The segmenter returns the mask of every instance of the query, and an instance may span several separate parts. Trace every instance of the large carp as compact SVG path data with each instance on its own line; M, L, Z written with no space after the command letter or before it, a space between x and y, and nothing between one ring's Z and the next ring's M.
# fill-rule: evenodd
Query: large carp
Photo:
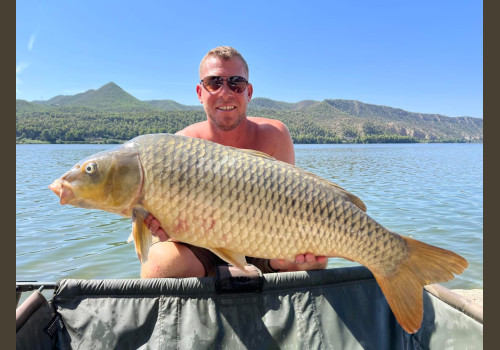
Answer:
M372 271L398 321L407 332L414 334L420 327L423 316L423 285L450 280L467 268L467 261L455 253L402 236L385 228L365 213L366 207L360 199L337 185L311 173L258 152L228 147L204 140L169 134L152 134L137 137L116 148L93 155L80 162L49 186L60 198L60 203L87 208L96 208L133 218L132 231L139 259L144 262L147 258L152 237L143 220L150 213L159 220L162 228L174 239L209 249L226 261L240 268L246 264L245 256L265 258L294 259L297 254L312 253L317 256L341 257L358 262Z

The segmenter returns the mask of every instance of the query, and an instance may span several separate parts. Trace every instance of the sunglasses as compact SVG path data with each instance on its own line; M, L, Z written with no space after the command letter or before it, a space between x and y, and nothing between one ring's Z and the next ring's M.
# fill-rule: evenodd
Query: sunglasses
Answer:
M212 92L216 91L222 87L224 81L227 81L227 84L230 90L234 92L239 93L243 92L247 88L248 82L244 77L238 76L231 76L226 79L220 76L207 76L200 81L206 89L207 91Z

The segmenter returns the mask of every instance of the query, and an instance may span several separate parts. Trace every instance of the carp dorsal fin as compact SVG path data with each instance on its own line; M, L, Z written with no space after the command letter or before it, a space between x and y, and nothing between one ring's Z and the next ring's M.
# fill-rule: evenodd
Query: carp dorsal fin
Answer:
M250 149L243 149L231 147L230 148L237 150L241 152L250 154L256 156L261 157L266 159L278 161L277 159L263 152Z
M230 147L236 150L256 156L258 156L270 160L272 160L295 167L306 173L306 174L319 180L327 183L332 186L337 190L341 192L346 198L360 209L365 212L367 209L365 204L360 198L338 185L321 177L321 176L315 174L291 164L284 162L278 160L271 156L267 154L262 152L249 149L241 149Z
M329 185L333 187L342 194L351 202L364 212L366 212L367 209L365 203L357 196L353 194L347 190L338 185L337 184L325 179L320 176L310 172L304 170L308 175Z

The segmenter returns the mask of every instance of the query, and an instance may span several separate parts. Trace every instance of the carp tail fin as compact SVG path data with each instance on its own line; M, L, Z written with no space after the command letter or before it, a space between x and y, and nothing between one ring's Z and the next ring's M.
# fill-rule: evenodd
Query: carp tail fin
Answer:
M387 300L390 307L400 325L409 333L415 333L420 328L423 317L423 286L434 283L443 282L453 279L455 274L461 274L468 265L467 260L453 252L424 243L407 237L402 237L406 242L409 249L409 255L407 260L398 268L396 272L388 276L381 274L374 273L374 276Z

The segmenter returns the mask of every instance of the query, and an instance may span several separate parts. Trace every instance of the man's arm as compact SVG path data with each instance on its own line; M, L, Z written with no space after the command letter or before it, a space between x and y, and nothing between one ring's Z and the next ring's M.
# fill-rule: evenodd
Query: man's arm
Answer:
M283 259L270 259L270 267L274 270L281 272L297 271L301 271L321 269L325 269L327 265L328 261L328 257L324 256L316 256L310 252L305 254L300 254L296 256L295 261L291 261Z

